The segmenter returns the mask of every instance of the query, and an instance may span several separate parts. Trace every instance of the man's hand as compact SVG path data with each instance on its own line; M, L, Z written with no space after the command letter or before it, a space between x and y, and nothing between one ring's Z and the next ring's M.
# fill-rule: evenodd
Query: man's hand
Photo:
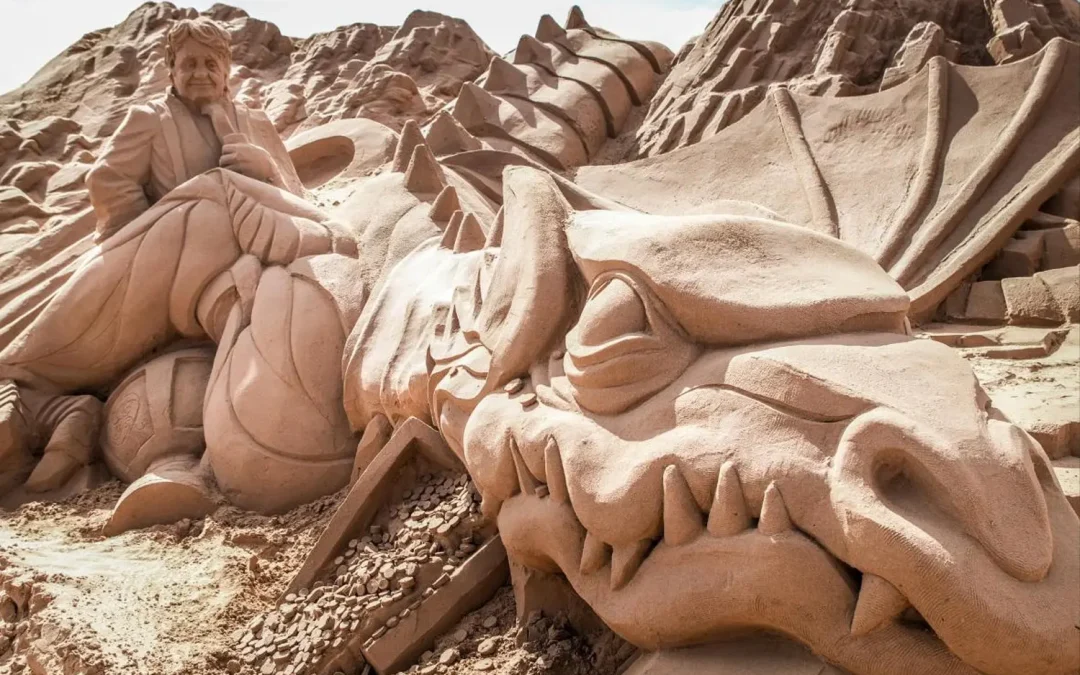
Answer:
M270 182L277 174L277 168L269 153L263 149L246 141L242 134L229 134L225 139L219 164L223 168L228 169L257 180Z

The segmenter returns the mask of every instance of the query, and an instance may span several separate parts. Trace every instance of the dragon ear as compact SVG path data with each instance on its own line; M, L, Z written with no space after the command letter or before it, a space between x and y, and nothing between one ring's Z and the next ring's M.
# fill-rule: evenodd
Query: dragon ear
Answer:
M573 212L553 178L544 171L529 167L506 167L503 176L503 206L502 243L475 327L481 341L493 353L487 387L500 386L513 377L526 373L529 367L569 325L574 304L574 267L564 230Z

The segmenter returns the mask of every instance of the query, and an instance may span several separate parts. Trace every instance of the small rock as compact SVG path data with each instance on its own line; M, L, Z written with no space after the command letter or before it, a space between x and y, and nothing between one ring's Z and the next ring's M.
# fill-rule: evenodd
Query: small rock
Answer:
M509 382L504 386L504 391L508 394L512 395L516 394L521 391L524 386L523 380L519 378L515 378Z
M460 657L458 650L451 648L443 651L440 655L438 661L440 665L448 666L454 664Z
M468 633L465 629L460 629L452 635L453 641L457 643L464 642L468 637Z
M5 597L0 602L0 619L7 623L14 623L17 617L17 608L14 601Z
M492 659L484 658L479 660L473 665L473 669L479 671L486 671L491 670L494 666Z
M241 664L239 660L235 659L232 659L227 662L226 667L227 672L232 674L239 673L241 669Z
M483 620L482 625L485 628L489 629L494 627L497 625L498 621L497 617L493 616L488 616Z
M477 648L477 652L482 656L490 656L496 652L498 648L498 644L495 638L487 638L480 643Z

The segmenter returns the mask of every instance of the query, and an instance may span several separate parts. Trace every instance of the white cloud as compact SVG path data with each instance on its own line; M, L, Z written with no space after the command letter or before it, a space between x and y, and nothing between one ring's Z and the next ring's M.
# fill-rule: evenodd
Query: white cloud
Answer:
M0 0L0 93L20 86L45 64L87 32L116 25L140 4L135 0ZM588 21L625 37L658 41L677 51L686 40L702 31L724 0L578 0ZM414 6L412 2L357 0L232 0L228 3L244 8L251 16L276 23L284 34L299 38L340 26L360 22L397 26ZM513 49L521 33L533 33L540 15L548 12L562 24L573 1L537 0L526 2L511 0L430 0L421 7L465 19L491 48L500 54ZM197 0L176 3L202 10L213 4L213 0Z

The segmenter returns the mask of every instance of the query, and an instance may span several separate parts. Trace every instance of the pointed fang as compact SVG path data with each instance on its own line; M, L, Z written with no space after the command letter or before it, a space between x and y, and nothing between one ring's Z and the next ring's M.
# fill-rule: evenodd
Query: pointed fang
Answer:
M711 534L718 537L733 536L748 529L750 525L750 520L739 477L734 465L730 462L725 462L721 468L708 521L708 529Z
M673 465L665 468L663 476L663 500L664 540L667 545L680 546L696 538L704 529L703 516L684 478L677 468Z
M617 590L623 587L633 578L652 545L652 541L648 539L642 539L632 544L613 547L612 558L612 568L610 584L612 590Z
M758 529L761 534L768 536L780 534L791 529L792 525L786 505L780 492L775 483L770 483L766 490L759 520Z
M512 437L510 440L510 449L517 474L521 492L526 495L534 495L540 483L533 475L525 463L521 455L516 441Z
M549 438L544 452L545 470L545 477L550 493L550 497L557 502L569 504L570 502L566 479L559 448L554 438Z
M893 584L881 577L870 573L865 573L862 578L860 590L851 626L851 635L860 636L873 631L894 620L904 612L909 605L908 601Z
M588 575L592 574L603 568L607 561L608 557L608 547L602 540L592 534L587 532L584 541L582 555L579 568L582 575Z

